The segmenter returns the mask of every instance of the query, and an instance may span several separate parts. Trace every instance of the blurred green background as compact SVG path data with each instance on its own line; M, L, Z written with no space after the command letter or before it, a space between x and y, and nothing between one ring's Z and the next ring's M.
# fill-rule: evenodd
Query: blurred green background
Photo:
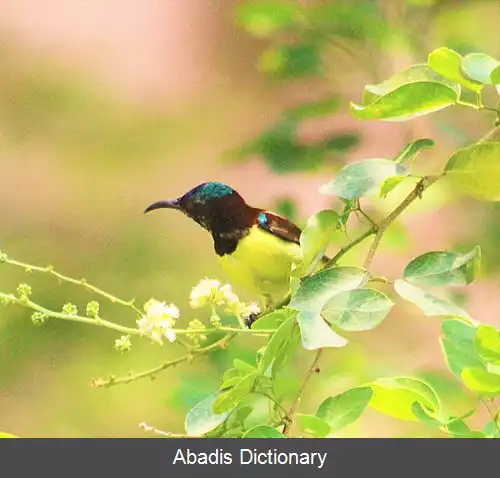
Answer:
M202 181L219 180L234 186L251 204L284 212L303 226L308 216L326 207L341 205L316 191L348 161L395 156L407 141L423 137L435 139L437 146L420 157L417 164L423 174L437 172L455 148L483 135L492 123L492 114L452 110L404 123L361 122L349 117L348 102L360 100L364 84L376 83L412 63L424 62L432 49L445 45L462 53L478 51L500 58L500 7L498 1L407 0L353 1L99 0L3 0L0 17L0 248L13 258L39 265L51 264L60 272L89 281L124 298L136 298L139 307L151 297L176 303L182 311L179 327L202 315L188 309L189 290L203 277L224 279L207 233L178 213L143 216L144 207L158 199L179 195ZM185 413L193 404L218 387L223 372L234 357L252 358L263 339L239 339L227 350L160 373L155 381L145 380L106 389L91 389L89 379L147 369L184 352L177 344L160 346L134 339L131 352L121 355L112 348L118 333L54 320L39 328L32 326L27 309L0 308L0 430L26 437L120 437L147 436L137 425L143 421L170 432L182 432ZM413 256L435 249L467 250L477 242L483 248L483 271L479 281L452 296L479 321L499 325L499 269L500 207L462 198L438 184L396 224L390 228L374 263L375 271L394 279ZM439 322L424 317L412 306L399 303L377 331L352 334L347 348L327 351L321 373L301 407L311 413L326 396L358 383L383 376L415 374L429 379L459 411L466 411L469 398L447 375L438 342ZM0 290L10 292L25 280L33 287L35 300L58 310L68 300L83 308L93 296L47 277L0 265ZM431 430L367 411L361 420L338 436L428 436ZM376 219L390 211L406 192L403 188L384 201L374 198L364 204ZM292 393L312 357L304 351L285 375ZM132 326L135 318L121 308L101 302L102 316ZM358 263L366 249L361 247L345 258L346 263ZM319 102L319 110L306 105Z

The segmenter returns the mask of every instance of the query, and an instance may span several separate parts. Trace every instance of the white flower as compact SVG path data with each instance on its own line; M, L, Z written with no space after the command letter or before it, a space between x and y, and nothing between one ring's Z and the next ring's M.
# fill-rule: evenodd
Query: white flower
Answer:
M225 307L227 311L241 317L247 317L252 314L259 314L260 308L256 303L246 304L240 301L239 297L235 294L230 284L221 285L220 281L213 279L203 279L193 289L191 293L190 302L191 307L195 309L207 306L214 306ZM211 320L218 319L218 316L213 316Z
M252 304L247 304L245 307L245 313L248 315L255 314L259 314L261 310L258 304L254 303L250 303Z
M257 303L253 303L247 304L238 302L238 303L229 304L228 310L238 316L246 318L253 314L259 314L261 310Z
M232 304L239 303L239 299L237 295L232 291L231 285L227 284L221 287L217 295L217 305L222 305L225 303L229 305Z
M167 339L171 342L174 342L176 338L176 332L171 329L167 329L164 334Z
M215 295L219 289L221 283L217 280L211 279L205 279L200 281L198 285L193 288L190 297L190 303L191 307L195 309L203 307L212 302Z
M129 351L131 347L131 343L130 336L128 335L122 335L120 338L115 340L115 349L121 353Z
M231 285L227 284L222 285L218 280L212 279L204 279L197 285L193 289L190 296L190 304L193 309L214 305L221 306L239 303L239 298L232 290Z
M152 299L145 304L144 309L146 313L143 317L136 322L140 333L144 335L149 336L152 340L161 344L163 343L163 337L165 337L172 343L175 339L175 333L172 329L180 315L179 310L173 303L168 305L164 302L160 302Z

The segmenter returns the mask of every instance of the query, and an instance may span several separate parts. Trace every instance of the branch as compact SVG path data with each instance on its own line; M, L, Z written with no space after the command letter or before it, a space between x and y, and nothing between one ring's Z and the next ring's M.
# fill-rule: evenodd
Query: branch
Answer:
M234 338L237 334L235 331L234 333L225 335L223 338L206 347L195 350L183 356L163 363L156 367L146 371L137 373L131 373L126 376L120 377L111 376L109 379L104 379L100 378L91 380L90 386L94 388L108 388L111 386L122 384L126 384L140 379L149 377L152 379L156 378L156 375L160 372L184 362L189 362L216 349L225 348L228 342Z
M151 432L157 435L164 436L162 437L169 438L199 438L194 436L190 436L186 434L176 434L160 430L152 426L151 426L144 422L143 422L139 424L139 428L140 428L147 432Z
M49 274L63 281L84 287L84 288L97 294L107 299L111 302L125 306L133 310L137 315L142 316L143 314L134 304L134 300L127 301L106 292L90 284L84 279L76 279L62 274L54 270L52 266L41 267L28 264L5 257L4 262L8 264L23 268L27 272L32 272L34 271Z
M365 239L370 236L376 233L376 226L373 226L355 239L346 246L340 249L340 251L323 267L326 269L330 267L335 265L341 257L345 255L347 252L360 243Z
M28 299L21 299L12 294L6 294L0 291L0 300L4 300L8 304L13 304L22 306L44 314L48 317L91 325L104 327L127 334L134 335L141 335L138 329L123 326L100 318L93 318L81 316L80 315L54 311L46 308Z
M491 420L494 424L498 432L500 432L500 425L498 422L498 416L500 412L500 408L495 412L492 411L489 406L489 402L485 399L481 399L480 401L486 410ZM493 402L492 405L494 405Z
M420 199L424 191L442 177L442 175L438 175L436 176L430 176L424 177L419 181L415 187L399 206L377 225L374 228L376 232L375 237L364 262L363 267L368 270L372 262L383 235L392 222L404 212L416 199Z
M485 136L483 136L478 142L478 143L482 143L490 141L500 141L500 125L493 127ZM500 105L500 100L499 103Z
M287 415L287 423L285 423L283 430L283 434L288 435L290 434L294 423L296 413L303 395L306 389L313 374L318 373L319 371L318 365L323 349L318 349L314 360L298 392L294 402L291 407Z

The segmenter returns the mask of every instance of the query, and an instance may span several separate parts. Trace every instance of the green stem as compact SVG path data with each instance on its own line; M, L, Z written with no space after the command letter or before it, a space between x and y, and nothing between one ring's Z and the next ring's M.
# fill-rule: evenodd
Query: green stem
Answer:
M34 271L49 274L63 281L81 286L109 300L110 302L122 305L132 309L137 315L141 316L144 314L133 304L133 300L128 301L121 299L98 288L90 284L84 279L77 279L61 274L53 269L51 266L41 267L28 264L8 258L4 261L8 264L23 268L28 272Z
M348 244L348 245L340 249L340 251L323 267L326 269L335 265L339 260L342 257L354 247L363 241L370 236L376 233L376 228L373 226Z
M383 220L379 224L374 227L375 231L375 237L369 250L363 265L365 269L369 268L372 262L377 249L379 246L383 235L394 220L406 210L417 198L421 198L422 193L439 179L443 176L438 175L436 176L428 176L421 179L410 193L396 209L392 212Z
M91 381L91 386L95 388L109 387L114 385L125 384L138 380L149 377L153 379L160 372L184 362L189 362L212 351L220 348L226 344L238 334L235 332L226 335L221 339L203 348L197 349L185 355L169 361L164 362L158 366L146 371L135 373L131 373L125 376L116 378L117 377L112 376L108 379L95 379Z
M151 426L144 422L143 422L139 424L140 429L141 428L147 432L151 432L157 435L164 436L162 437L169 438L198 438L184 434L177 434L164 431Z
M139 330L114 323L100 318L96 319L82 316L75 314L75 315L62 312L57 312L43 307L32 301L18 298L12 294L6 294L0 291L0 299L4 300L8 303L22 306L44 314L49 317L91 325L103 327L121 332L126 334L135 335L140 335Z
M291 407L289 411L286 416L287 420L283 428L283 435L290 435L294 424L295 416L301 401L303 395L311 379L314 374L319 372L318 364L322 354L323 349L321 348L317 350L315 358L303 382Z
M49 317L64 320L91 325L103 327L113 330L132 335L142 335L138 329L127 327L99 318L96 319L87 317L59 312L48 309L32 301L19 298L11 294L6 294L0 291L0 300L4 300L8 303L22 306L44 314ZM256 335L269 335L274 333L277 329L237 329L233 327L223 326L203 329L172 329L175 333L180 335L189 334L209 334L221 332Z

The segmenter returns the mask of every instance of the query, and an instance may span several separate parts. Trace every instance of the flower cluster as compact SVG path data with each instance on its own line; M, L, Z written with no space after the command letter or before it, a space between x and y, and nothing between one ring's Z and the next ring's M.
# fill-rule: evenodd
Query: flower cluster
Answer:
M190 297L190 306L194 309L210 306L225 307L225 310L239 317L247 317L252 314L256 314L260 312L259 306L255 303L248 304L241 302L237 295L233 291L231 285L227 284L222 285L218 280L212 279L205 279L200 281L198 285L193 288Z
M128 335L122 335L120 338L115 340L115 345L114 343L115 350L116 350L121 353L123 353L129 351L131 347L131 343L130 336Z
M48 318L49 317L45 314L37 311L31 315L31 317L33 324L37 326L42 325L43 325Z
M24 301L28 301L32 293L32 291L31 287L27 284L22 283L24 284L19 284L17 288L17 294L20 299Z
M77 306L71 303L65 303L62 309L63 314L64 313L70 315L76 315L78 314L78 310Z
M87 304L86 309L86 314L88 317L97 318L99 314L99 306L100 308L99 302L95 301L92 301Z
M161 302L151 299L144 305L145 315L136 322L140 333L151 338L155 342L162 344L163 342L163 338L167 338L171 342L175 341L176 337L175 331L173 329L176 321L179 317L179 309L173 304L168 305L164 302Z
M196 346L199 346L200 342L204 341L208 338L203 333L206 327L199 319L194 319L189 322L188 331L185 336L192 341Z

